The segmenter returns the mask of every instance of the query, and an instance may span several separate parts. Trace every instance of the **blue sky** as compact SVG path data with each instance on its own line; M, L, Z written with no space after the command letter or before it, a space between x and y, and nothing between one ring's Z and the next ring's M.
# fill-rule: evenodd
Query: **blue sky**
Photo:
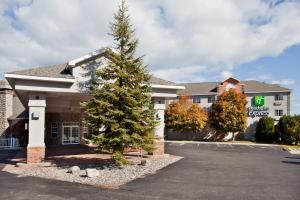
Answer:
M300 58L300 0L251 0L247 1L233 0L220 1L216 0L188 0L156 0L147 1L133 0L127 0L132 22L134 24L139 42L139 55L145 55L145 62L154 75L171 81L182 82L221 81L232 75L241 80L254 79L271 83L278 83L293 90L292 103L292 113L300 114L299 64ZM108 33L113 14L116 10L118 1L96 0L83 1L79 0L45 0L41 1L25 0L1 0L0 5L0 78L6 72L41 66L63 63L100 48L110 46L113 42Z
M237 77L242 80L249 79L253 79L270 83L280 83L284 87L292 89L292 93L291 102L292 100L291 109L292 114L300 114L300 52L300 45L296 45L287 49L281 54L275 57L270 57L260 58L254 61L247 63L242 64L233 70L233 74Z

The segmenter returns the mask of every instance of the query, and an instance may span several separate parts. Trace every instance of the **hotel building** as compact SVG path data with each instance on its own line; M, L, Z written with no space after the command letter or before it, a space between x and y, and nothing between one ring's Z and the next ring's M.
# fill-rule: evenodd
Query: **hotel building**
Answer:
M268 116L273 118L277 121L284 115L290 115L290 100L291 90L283 87L277 84L270 84L254 80L240 81L234 78L230 78L222 82L212 82L190 83L180 84L185 86L186 90L181 90L178 92L178 96L183 95L189 96L192 99L193 103L196 103L203 108L210 110L212 104L222 92L234 88L240 92L246 95L247 101L247 129L245 130L244 139L252 139L254 135L255 131L256 125L260 117L264 116Z

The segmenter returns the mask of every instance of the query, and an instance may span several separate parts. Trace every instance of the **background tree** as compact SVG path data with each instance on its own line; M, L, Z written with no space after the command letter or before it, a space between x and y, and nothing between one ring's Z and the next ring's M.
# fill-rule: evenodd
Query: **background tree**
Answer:
M190 99L186 96L181 96L178 101L173 101L167 108L165 112L165 123L166 127L175 130L191 130L195 131L203 129L206 125L208 120L207 113L196 104L193 104Z
M196 104L192 104L190 108L187 111L187 125L188 129L192 130L197 131L204 129L207 123L208 119L208 117L207 112L202 109Z
M297 141L298 127L298 123L295 117L289 116L282 116L279 121L277 125L277 128L279 132L282 139L282 142L285 144L292 144L296 142Z
M246 103L247 105L246 97L244 94L237 92L234 88L224 92L218 96L217 101L212 104L210 115L210 124L212 128L221 133L225 133L232 132L232 140L234 140L234 136L235 132L243 132L246 127Z
M256 141L263 142L273 142L275 138L274 139L275 135L274 136L275 130L274 119L270 117L264 117L260 118L256 128L256 134L255 132Z
M147 151L153 151L153 146L155 122L154 117L155 112L149 94L151 90L149 82L150 76L143 62L142 57L136 57L135 54L137 48L138 42L134 35L134 31L127 13L128 9L123 0L117 13L114 16L114 21L111 25L111 34L115 43L114 49L106 52L108 60L107 66L96 70L96 80L90 88L90 93L92 97L89 101L82 103L85 113L84 121L87 126L97 131L94 135L94 143L98 144L99 149L112 152L112 158L119 164L123 164L127 162L123 155L124 150L129 147L134 148L141 148Z

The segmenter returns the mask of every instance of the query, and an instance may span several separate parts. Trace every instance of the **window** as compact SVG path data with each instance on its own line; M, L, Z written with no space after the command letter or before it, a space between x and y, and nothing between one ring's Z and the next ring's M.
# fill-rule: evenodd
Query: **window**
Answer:
M82 128L82 132L85 139L86 138L89 136L88 127L87 126L83 126Z
M199 96L195 96L194 98L193 96L193 103L201 103L201 98Z
M276 94L275 97L275 101L282 101L283 99L283 95L281 94Z
M283 110L275 110L275 116L283 116Z
M215 101L215 97L213 95L212 97L208 97L208 103L214 103Z
M58 137L58 123L57 122L53 122L52 124L51 122L51 136L54 138Z

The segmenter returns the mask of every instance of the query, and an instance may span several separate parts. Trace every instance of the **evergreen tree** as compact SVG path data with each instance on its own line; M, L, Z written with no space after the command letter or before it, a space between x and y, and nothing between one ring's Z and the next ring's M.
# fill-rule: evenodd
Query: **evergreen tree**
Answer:
M128 9L124 1L122 1L116 14L114 14L114 21L111 25L111 34L114 40L114 49L106 51L108 62L107 66L96 71L97 80L91 87L90 91L92 98L88 101L81 104L85 110L85 115L84 122L94 130L98 130L94 134L94 142L98 145L99 149L111 152L113 158L117 164L125 164L126 160L123 155L125 148L136 148L143 149L147 151L153 151L154 129L156 123L154 119L155 112L152 103L150 94L151 90L149 81L151 77L144 64L142 57L137 57L135 54L137 48L138 42L134 35L134 30L130 22L128 13Z
M255 138L256 136L256 141L263 142L268 142L270 143L274 141L275 137L275 130L274 119L271 117L264 116L259 119L256 129Z

